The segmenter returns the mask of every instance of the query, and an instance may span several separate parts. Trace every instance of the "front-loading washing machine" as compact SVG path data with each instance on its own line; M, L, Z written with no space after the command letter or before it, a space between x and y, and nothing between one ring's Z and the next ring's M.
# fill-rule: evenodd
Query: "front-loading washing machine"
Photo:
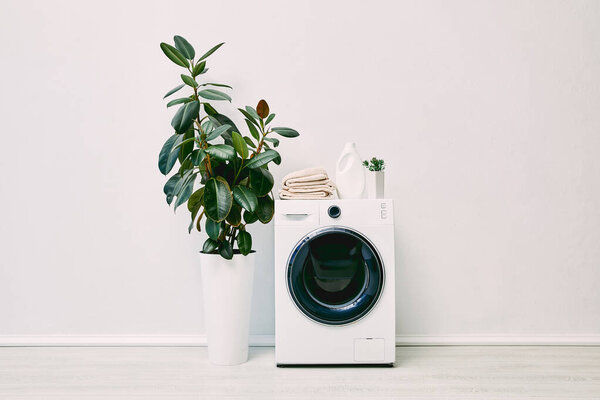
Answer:
M332 200L278 200L275 209L275 254L274 261L276 328L276 361L278 366L324 364L378 364L392 366L395 360L395 284L393 202L389 199L336 199Z

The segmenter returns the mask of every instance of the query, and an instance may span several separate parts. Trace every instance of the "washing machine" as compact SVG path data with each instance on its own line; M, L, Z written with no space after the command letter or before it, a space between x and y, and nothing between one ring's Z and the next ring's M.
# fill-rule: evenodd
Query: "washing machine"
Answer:
M333 364L356 365L364 364L392 366L395 360L395 284L393 202L389 199L336 199L332 200L278 200L275 209L275 250L274 263L276 328L276 362L278 366Z

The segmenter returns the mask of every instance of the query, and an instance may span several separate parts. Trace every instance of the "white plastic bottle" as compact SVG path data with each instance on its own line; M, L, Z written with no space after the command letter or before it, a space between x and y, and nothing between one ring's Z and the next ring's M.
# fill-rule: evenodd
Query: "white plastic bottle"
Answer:
M336 184L339 198L365 198L365 169L362 165L362 159L356 149L356 144L352 142L347 142L337 162L336 169Z

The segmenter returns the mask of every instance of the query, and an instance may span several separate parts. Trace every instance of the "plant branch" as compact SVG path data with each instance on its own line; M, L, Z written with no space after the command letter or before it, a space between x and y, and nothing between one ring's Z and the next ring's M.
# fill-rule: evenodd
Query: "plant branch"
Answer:
M207 149L208 145L205 140L205 132L204 132L201 124L204 119L208 117L208 115L200 119L200 109L198 115L194 122L195 122L197 126L200 133L201 142L199 147L202 149ZM210 155L206 154L204 161L205 169L207 174L209 178L213 175L211 166ZM199 101L198 92L197 87L193 87L194 93L194 97L196 101ZM193 76L194 63L192 60L191 66L187 68L191 76Z
M265 132L263 123L262 118L260 119L261 125L261 132L262 136L256 149L250 158L251 158L260 153L262 149L264 143L265 137L272 131Z
M236 233L238 229L237 227L232 227L232 229L230 239L230 243L232 247L233 248L236 236Z

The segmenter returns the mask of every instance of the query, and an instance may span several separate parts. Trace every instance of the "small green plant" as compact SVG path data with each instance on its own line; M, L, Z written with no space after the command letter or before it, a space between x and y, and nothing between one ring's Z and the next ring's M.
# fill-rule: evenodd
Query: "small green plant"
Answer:
M385 168L385 161L382 159L378 159L374 157L370 160L370 164L367 160L363 161L363 166L365 166L370 171L383 171Z
M209 237L203 245L202 253L217 253L228 260L233 257L235 243L240 254L247 255L252 251L252 237L246 230L247 225L259 221L266 224L272 219L274 212L274 202L272 192L274 180L267 167L270 162L281 164L280 154L272 148L279 146L279 139L271 137L273 133L290 138L300 136L296 130L283 127L269 127L276 115L270 112L266 100L260 100L256 108L248 106L238 109L243 115L251 136L241 136L241 131L230 118L218 112L210 101L231 101L231 96L217 88L233 89L224 83L199 83L199 77L207 72L206 59L224 44L218 44L197 59L192 45L181 36L174 36L174 45L161 42L160 47L166 56L185 71L180 77L183 83L170 90L163 98L169 97L186 86L192 93L168 102L167 107L180 105L171 122L174 133L164 144L159 155L158 166L161 173L167 175L178 162L179 166L163 187L168 205L174 204L174 210L186 202L191 216L188 232L195 228L201 232L201 221L206 215L205 228Z

